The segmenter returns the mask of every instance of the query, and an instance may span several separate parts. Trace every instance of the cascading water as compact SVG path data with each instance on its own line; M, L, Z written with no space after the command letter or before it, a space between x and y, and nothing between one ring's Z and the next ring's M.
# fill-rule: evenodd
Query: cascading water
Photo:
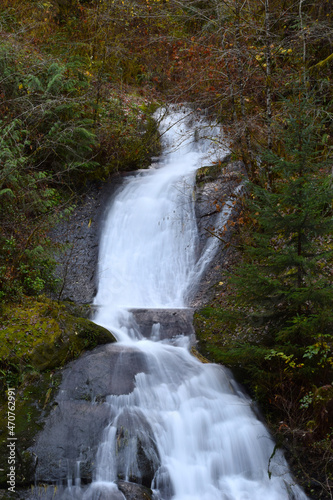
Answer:
M99 276L99 286L95 302L101 309L95 321L111 326L109 315L119 308L164 308L185 307L190 289L198 278L204 260L203 256L198 263L197 248L197 228L193 202L195 173L197 169L208 156L213 154L209 147L212 143L206 140L199 140L197 133L185 126L183 112L173 114L173 125L170 117L165 118L161 124L165 147L165 152L156 166L131 177L113 202L107 218L100 247Z
M190 354L192 331L192 313L188 305L203 272L217 248L218 239L210 238L199 253L199 237L194 208L194 186L196 169L222 156L226 151L210 151L216 142L204 138L206 123L198 118L190 124L183 110L174 111L160 121L165 153L153 167L128 178L113 200L107 215L100 248L98 293L95 299L96 313L95 322L106 327L116 335L118 342L105 345L85 354L66 368L51 414L31 451L36 458L36 489L24 497L33 500L116 500L148 498L144 485L153 489L153 500L306 500L305 494L294 484L286 463L264 426L256 417L251 408L251 400L243 394L226 369L216 365L201 363ZM230 216L232 205L231 200L220 213L222 227Z
M110 424L106 429L96 457L96 469L94 481L83 496L84 500L101 498L124 498L115 485L118 477L145 483L145 474L140 467L137 456L144 449L146 463L156 465L152 485L154 498L164 500L263 500L306 499L305 495L293 482L283 457L278 450L274 454L274 444L264 426L255 416L251 409L251 401L239 391L224 369L215 365L201 363L189 354L189 339L181 336L171 341L155 341L144 339L130 311L134 309L183 308L187 305L192 288L198 280L211 253L214 239L210 240L202 255L197 255L197 242L198 234L192 196L196 169L202 165L212 143L199 137L194 128L186 125L183 111L178 111L163 119L161 124L164 140L164 154L154 167L130 177L115 198L108 214L100 247L99 286L95 304L98 310L94 321L115 333L121 346L138 350L144 356L146 369L135 376L135 389L128 394L108 396L106 402L110 407ZM158 339L159 324L153 326L153 338ZM226 207L224 217L230 209Z

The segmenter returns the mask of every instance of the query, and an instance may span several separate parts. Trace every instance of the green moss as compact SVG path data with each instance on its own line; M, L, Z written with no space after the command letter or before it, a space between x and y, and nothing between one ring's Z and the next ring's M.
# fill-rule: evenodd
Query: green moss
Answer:
M59 368L69 361L79 356L84 350L91 349L98 345L116 341L109 331L85 318L74 316L81 312L73 309L71 304L59 303L43 297L39 301L27 298L24 304L5 304L2 311L2 325L0 329L0 380L2 384L2 394L7 384L17 386L24 378L25 374L34 370L40 371Z
M221 310L208 306L196 312L194 316L194 325L198 342L199 351L210 360L216 362L223 362L224 355L234 344L234 337L235 333L234 329L227 326L221 315Z
M236 379L247 387L251 393L251 377L254 375L248 365L250 359L256 366L256 361L264 357L265 347L260 348L254 340L250 338L249 332L242 330L242 325L238 325L234 317L222 309L209 306L196 312L194 316L194 327L196 332L197 344L197 348L200 354L212 362L221 364L231 369ZM250 342L254 342L253 346Z
M55 374L51 372L40 373L34 372L26 376L24 381L19 388L15 389L15 410L12 412L15 416L15 424L14 431L16 439L15 444L15 466L16 482L17 486L23 486L33 483L36 463L36 458L28 449L34 442L36 434L42 429L45 418L51 411L54 397L61 379L61 373ZM2 430L0 449L0 485L6 487L8 467L8 449L7 444L8 430L7 426L8 422L8 408L7 397L0 408L0 427Z
M206 183L215 181L219 176L222 173L223 169L228 163L230 159L230 155L229 157L212 165L199 168L196 173L196 184L200 186L206 184Z

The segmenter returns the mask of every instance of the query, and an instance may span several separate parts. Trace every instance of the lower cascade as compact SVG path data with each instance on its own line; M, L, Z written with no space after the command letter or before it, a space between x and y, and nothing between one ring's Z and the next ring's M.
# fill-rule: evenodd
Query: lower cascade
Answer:
M217 155L222 156L224 151L210 151L216 141L205 138L205 122L197 118L194 124L188 121L183 110L175 110L160 121L164 152L151 168L128 177L113 198L107 214L101 239L98 271L99 283L95 301L96 313L94 321L110 330L117 337L117 343L101 347L73 363L73 370L65 373L58 398L56 411L47 426L48 438L60 451L56 453L40 439L37 450L47 449L38 455L41 461L43 452L49 468L38 465L37 480L58 483L51 491L34 491L35 498L106 500L151 498L158 500L306 500L306 495L294 482L282 453L278 450L263 423L256 417L250 400L232 378L228 370L213 364L203 364L189 353L193 339L191 298L201 276L216 250L217 238L209 238L199 255L199 237L194 206L194 189L196 170ZM149 494L144 488L131 496L125 488L130 484L141 485L152 490ZM222 224L229 217L231 208L227 203L220 215ZM65 437L57 431L66 420L69 430ZM87 424L85 418L89 413L91 420Z

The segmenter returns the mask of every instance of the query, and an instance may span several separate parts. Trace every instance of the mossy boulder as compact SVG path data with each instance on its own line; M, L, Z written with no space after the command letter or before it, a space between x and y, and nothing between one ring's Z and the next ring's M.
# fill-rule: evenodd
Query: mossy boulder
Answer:
M0 367L2 371L2 384L3 388L8 384L18 386L25 372L33 370L42 371L62 367L68 362L76 358L85 350L91 349L99 345L114 342L115 338L108 330L94 323L85 317L78 317L82 310L74 307L69 303L59 303L43 297L39 301L27 298L24 304L6 304L2 309L2 324L0 328ZM89 315L86 308L81 314Z
M59 369L85 351L92 349L98 345L114 342L115 338L109 331L85 318L75 316L84 312L65 303L58 303L41 296L39 300L27 298L24 304L3 304L0 331L0 382L1 386L0 405L0 486L7 487L8 458L9 450L7 446L10 428L8 428L9 412L14 415L12 431L15 438L15 469L17 486L23 486L33 483L36 461L36 457L27 450L34 442L35 436L43 427L45 419L53 406L55 396L63 375ZM9 409L9 395L15 395ZM88 317L88 310L84 314Z

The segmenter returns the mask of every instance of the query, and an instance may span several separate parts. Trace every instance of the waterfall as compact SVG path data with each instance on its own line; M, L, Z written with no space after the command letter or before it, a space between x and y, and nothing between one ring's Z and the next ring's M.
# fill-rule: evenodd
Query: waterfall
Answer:
M274 443L265 427L252 412L250 399L242 393L224 368L211 364L202 364L189 353L190 338L182 336L169 340L158 341L159 324L153 324L151 340L142 337L138 323L133 319L132 311L136 309L179 309L187 307L192 291L214 250L214 238L209 240L201 255L197 251L198 232L194 210L194 187L196 169L212 161L212 157L224 155L227 150L211 151L216 141L204 137L206 122L198 118L190 123L182 109L163 117L160 125L163 141L163 155L148 169L128 178L109 208L101 241L98 272L99 282L95 305L98 310L94 321L114 332L124 349L131 347L141 352L146 361L146 371L136 374L134 390L128 394L107 396L106 404L110 405L111 418L97 453L95 479L83 499L99 498L95 491L111 488L119 476L127 480L138 477L144 485L145 480L136 456L140 447L145 450L145 456L149 463L157 464L152 484L155 499L166 500L265 500L306 499L304 493L293 482L282 454L274 448ZM227 218L231 207L227 205L221 217ZM125 427L127 435L121 435Z
M163 153L151 167L128 177L111 201L102 233L98 270L99 283L94 305L97 310L94 321L110 330L117 337L117 343L105 345L85 354L66 368L53 410L33 449L38 461L36 465L36 483L42 485L25 498L50 500L119 500L148 497L143 487L152 488L154 500L306 500L306 496L293 481L282 453L278 450L264 425L254 414L251 401L234 381L229 371L218 365L202 363L190 354L193 331L192 321L193 313L189 305L202 275L217 249L217 238L207 238L206 244L200 244L195 211L195 171L228 154L218 141L222 133L205 121L181 109L174 109L171 114L159 115L163 146ZM219 214L221 227L228 221L232 208L231 199ZM54 485L44 489L43 484Z
M194 210L194 189L196 170L212 157L212 140L198 139L198 132L186 124L184 113L179 112L165 118L161 124L164 153L153 167L129 178L110 207L100 245L100 257L98 270L99 284L95 304L102 308L96 318L97 322L110 326L108 314L119 308L162 308L185 307L190 290L198 279L197 228Z

